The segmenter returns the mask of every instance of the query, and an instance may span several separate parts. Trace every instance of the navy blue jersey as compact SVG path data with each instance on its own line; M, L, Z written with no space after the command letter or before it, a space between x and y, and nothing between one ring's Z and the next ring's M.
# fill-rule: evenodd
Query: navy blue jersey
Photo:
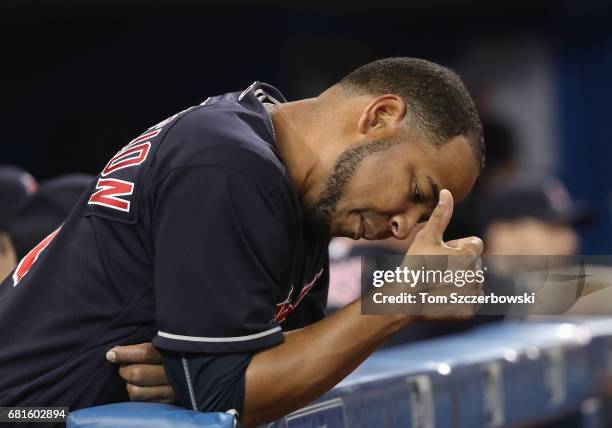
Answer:
M105 361L105 352L115 345L133 344L152 340L157 347L172 351L203 353L253 352L282 343L282 330L301 327L323 318L328 280L327 239L314 238L306 228L300 203L274 143L274 126L262 100L284 98L274 87L256 82L245 91L213 97L154 126L125 146L110 160L61 227L35 247L0 286L0 406L23 405L84 407L129 399L116 367Z

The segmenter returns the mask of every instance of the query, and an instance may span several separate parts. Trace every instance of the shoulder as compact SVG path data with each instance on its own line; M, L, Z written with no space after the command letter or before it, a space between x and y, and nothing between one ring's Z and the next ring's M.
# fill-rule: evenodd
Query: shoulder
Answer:
M214 167L219 170L235 171L253 180L263 187L275 186L286 177L286 171L275 146L271 122L267 112L263 106L256 108L240 104L232 93L209 100L205 105L193 108L181 116L167 132L153 159L152 168L154 174L152 180L162 179L173 170L189 167Z

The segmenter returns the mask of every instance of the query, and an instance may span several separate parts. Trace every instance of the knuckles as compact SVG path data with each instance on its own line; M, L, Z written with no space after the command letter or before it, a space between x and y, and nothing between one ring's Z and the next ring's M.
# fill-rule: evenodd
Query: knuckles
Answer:
M158 350L154 347L152 343L148 343L145 345L145 349L144 351L145 355L144 357L146 362L153 363L160 363L161 361L161 356Z
M153 348L151 344L147 344L144 346L143 353L143 357L144 361L149 362L154 359L153 352L152 348Z
M143 363L148 363L153 358L150 344L141 344L137 345L134 345L135 351L138 360Z
M465 238L461 243L459 248L464 254L469 255L481 256L484 247L483 242L480 238L473 236L474 237Z
M144 387L133 385L128 383L126 387L130 401L149 401L163 403L173 403L175 399L175 395L174 391L170 386L160 387Z
M126 387L129 396L132 401L139 401L144 399L145 395L142 387L136 386L128 383Z
M145 375L145 371L141 366L137 365L129 365L120 368L120 376L128 383L137 385L143 383Z
M136 364L132 364L121 367L119 371L121 377L127 382L136 385L161 384L168 382L167 381L164 370L158 370L156 366Z

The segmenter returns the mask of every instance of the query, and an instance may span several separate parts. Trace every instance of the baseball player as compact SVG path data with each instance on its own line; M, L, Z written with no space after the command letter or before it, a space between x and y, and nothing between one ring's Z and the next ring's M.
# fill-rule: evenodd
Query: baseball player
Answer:
M243 91L211 97L147 129L112 157L62 225L32 249L0 288L0 406L68 406L72 409L128 400L125 384L104 355L114 346L151 342L159 349L178 404L200 411L236 410L245 427L273 420L321 395L349 373L393 333L412 323L414 316L361 316L359 300L324 319L328 272L328 243L331 235L360 239L405 238L418 223L430 219L408 251L413 254L481 254L482 241L471 237L445 244L441 237L452 213L453 197L461 199L470 191L482 167L484 146L480 122L473 100L456 74L432 62L404 57L378 60L356 70L315 98L288 103L277 89L257 81Z

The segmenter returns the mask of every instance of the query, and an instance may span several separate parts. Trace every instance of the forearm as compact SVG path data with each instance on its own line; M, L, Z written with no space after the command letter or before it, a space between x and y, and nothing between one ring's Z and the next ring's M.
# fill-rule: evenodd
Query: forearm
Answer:
M278 346L258 353L251 362L246 372L246 382L245 401L241 419L244 426L251 427L276 419L306 404L324 393L345 377L389 337L412 321L411 317L390 315L361 315L361 301L357 301L319 322L305 328L287 334L285 342Z
M180 355L175 376L170 373L170 378L182 382L181 396L188 397L189 385L196 386L202 397L208 397L217 390L221 399L213 405L189 403L189 399L182 399L183 405L195 407L204 411L223 411L233 408L240 410L242 423L248 427L276 419L304 405L321 395L346 376L392 334L413 321L413 317L388 315L374 316L361 315L361 302L357 301L323 321L286 335L284 344L260 352L253 356L249 354L228 355L220 353L208 354ZM417 235L407 255L468 256L475 261L482 252L482 241L474 237L457 240L447 243L443 242L443 233L450 220L453 205L452 196L444 189L440 194L439 203L433 212L427 224ZM154 378L145 382L138 382L147 377L138 376L132 381L128 373L139 373L143 362L156 363L135 353L135 358L120 358L120 347L112 350L109 360L113 362L135 363L123 370L122 376L129 382L146 386L163 384L165 379ZM185 373L183 360L199 362L198 369ZM436 308L433 318L440 318L440 310ZM422 320L426 315L421 311L419 316ZM143 344L154 350L151 344ZM454 311L450 317L458 315Z

